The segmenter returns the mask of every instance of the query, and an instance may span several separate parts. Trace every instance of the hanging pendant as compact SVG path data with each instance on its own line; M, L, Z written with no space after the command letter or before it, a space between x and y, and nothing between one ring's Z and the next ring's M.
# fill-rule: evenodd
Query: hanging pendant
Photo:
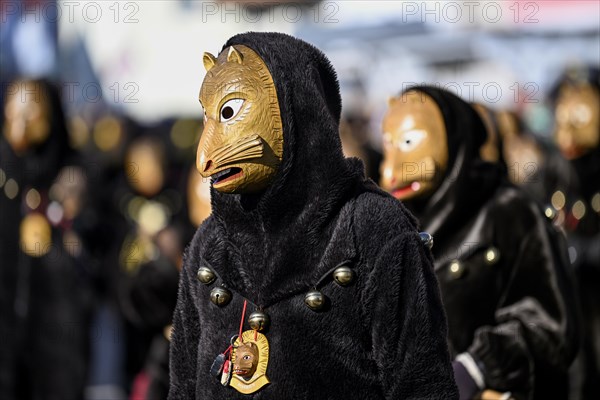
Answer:
M269 357L269 345L266 336L254 330L249 330L242 333L242 338L238 337L234 342L231 357L231 361L233 365L232 375L229 384L239 392L243 394L251 394L257 391L269 383L270 383L266 375Z
M30 257L41 257L47 254L52 249L52 233L51 228L45 216L37 212L28 214L21 222L20 227L20 242L21 250Z

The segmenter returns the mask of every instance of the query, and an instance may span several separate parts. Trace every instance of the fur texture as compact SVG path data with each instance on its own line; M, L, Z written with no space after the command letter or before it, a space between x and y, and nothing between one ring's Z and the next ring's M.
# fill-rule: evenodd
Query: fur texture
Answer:
M361 162L343 158L338 132L341 104L335 72L323 54L312 46L284 34L249 33L232 38L225 46L243 44L253 49L263 58L275 81L284 127L284 148L283 161L275 181L265 192L258 195L231 195L212 192L213 215L200 227L186 252L174 322L171 351L171 382L170 399L216 399L243 398L266 399L451 399L457 397L446 341L446 324L430 255L419 240L415 221L399 202L382 192L364 177ZM267 375L271 383L252 395L242 395L209 375L210 363L229 346L229 339L238 329L244 298L249 302L249 313L260 307L271 317L271 326L265 333L271 346ZM331 279L331 271L341 264L349 265L357 277L350 287L340 287ZM317 286L329 300L322 312L311 311L304 303L304 294ZM233 292L233 300L221 309L210 302L209 293L215 285L224 285ZM195 278L196 272L201 265L210 266L219 277L215 283L206 287Z

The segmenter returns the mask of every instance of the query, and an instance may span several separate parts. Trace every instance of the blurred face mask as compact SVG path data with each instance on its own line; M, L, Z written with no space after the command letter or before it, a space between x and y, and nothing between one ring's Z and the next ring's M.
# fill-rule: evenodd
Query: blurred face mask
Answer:
M226 49L216 58L208 53L204 53L204 65L207 71L200 93L200 101L204 109L205 121L204 129L198 146L196 166L203 178L211 178L211 185L217 190L224 193L253 193L262 191L273 181L282 159L283 151L283 131L279 105L273 79L263 60L252 50L245 46L237 45Z
M582 156L598 146L600 139L600 94L591 85L586 85L576 86L568 85L561 88L556 108L555 119L555 140L563 156L568 159L575 159Z
M472 106L478 114L485 126L487 135L486 140L480 149L480 156L482 160L492 163L496 163L500 161L499 144L499 134L492 115L492 111L482 104L477 103L473 103Z
M29 149L45 142L50 133L49 110L48 100L40 85L34 82L19 81L11 85L7 94L4 112L5 118L4 136L15 153L20 154L25 152Z
M125 170L127 179L130 185L139 193L147 197L152 197L158 194L163 187L164 183L164 173L165 157L164 150L159 143L148 139L140 139L131 145L126 154L125 159Z
M401 96L390 100L388 109L383 122L384 158L381 168L382 179L380 185L398 199L403 200L424 197L429 195L437 189L447 168L448 158L448 150L445 126L441 111L433 99L424 93L409 91Z

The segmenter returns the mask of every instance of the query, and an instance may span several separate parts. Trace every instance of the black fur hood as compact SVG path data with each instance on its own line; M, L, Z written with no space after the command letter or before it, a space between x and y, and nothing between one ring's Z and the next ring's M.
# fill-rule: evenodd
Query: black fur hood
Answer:
M288 272L294 275L301 274L313 266L329 241L332 231L332 220L338 213L345 200L352 196L364 180L363 165L358 159L347 159L343 156L338 130L341 108L341 101L336 74L327 58L317 49L307 43L287 35L271 33L248 33L235 36L226 43L223 50L233 45L244 45L254 50L264 61L269 69L275 83L279 102L284 134L284 149L282 163L273 183L263 193L248 195L222 194L211 188L213 215L228 245L253 259L270 259L269 249L278 249L279 265L285 265ZM262 265L253 265L251 270L244 272L251 282L267 272ZM316 250L310 253L305 252L306 243Z

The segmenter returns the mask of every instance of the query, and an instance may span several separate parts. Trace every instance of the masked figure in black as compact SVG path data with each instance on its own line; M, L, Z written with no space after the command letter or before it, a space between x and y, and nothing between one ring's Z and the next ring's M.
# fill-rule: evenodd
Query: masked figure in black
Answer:
M0 351L0 397L10 399L82 399L86 373L87 321L84 296L86 286L83 271L79 269L75 257L82 251L81 244L73 234L74 220L81 205L76 205L78 196L69 195L75 182L83 180L80 173L61 178L58 173L70 157L70 151L62 108L57 89L46 80L16 81L7 88L5 100L2 133L0 140L0 287L0 336L2 340Z
M481 160L481 147L486 139L485 126L473 108L449 92L429 87L416 87L391 100L383 125L385 145L385 160L382 168L383 186L415 213L424 229L434 237L435 271L441 286L442 296L448 317L450 343L456 380L462 399L476 399L479 393L488 390L484 397L491 398L490 390L503 393L510 392L512 397L519 399L566 399L568 368L576 350L576 328L573 295L565 269L565 248L558 239L556 232L537 206L518 190L506 182L504 166Z
M231 38L217 58L207 53L203 61L208 72L199 95L205 114L205 127L198 149L197 167L203 176L212 178L212 215L201 225L185 254L172 333L170 399L224 399L249 394L255 399L453 399L457 396L447 349L445 320L429 252L418 235L415 222L402 205L365 178L360 161L343 158L338 131L341 102L336 74L323 54L313 47L288 35L269 33L248 33ZM243 368L248 346L254 348L252 373Z
M555 171L556 175L569 176L568 185L558 185L552 186L547 200L557 211L557 223L561 224L567 233L569 244L569 253L578 283L578 295L581 305L583 320L583 337L582 348L573 369L573 386L572 399L591 399L600 397L600 219L600 75L597 69L578 69L569 70L557 86L555 97L555 124L554 139L562 155L567 161L567 167Z

